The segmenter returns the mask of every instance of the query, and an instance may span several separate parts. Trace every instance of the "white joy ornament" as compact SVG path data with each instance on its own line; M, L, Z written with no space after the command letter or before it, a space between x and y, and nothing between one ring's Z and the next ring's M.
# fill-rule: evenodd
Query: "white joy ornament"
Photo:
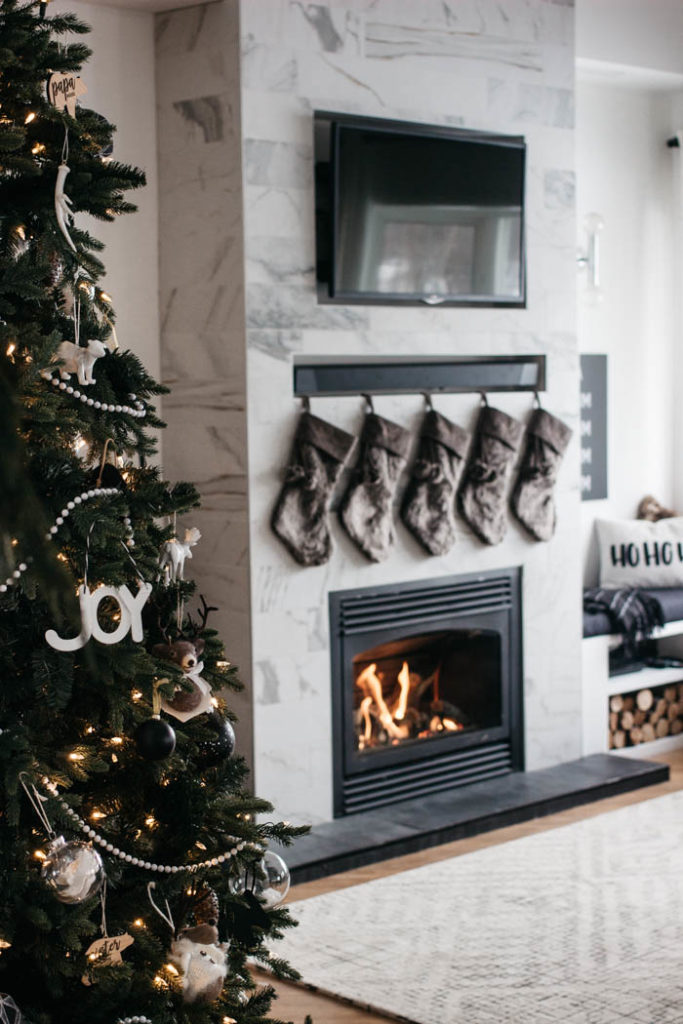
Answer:
M80 633L74 638L61 638L54 629L46 630L45 637L48 644L56 650L64 652L74 651L84 647L91 637L103 644L114 645L122 641L129 631L134 642L140 643L143 639L142 610L152 591L152 584L142 583L137 594L133 595L127 586L100 586L91 592L84 584L79 587L78 593L82 624ZM106 598L111 598L117 602L120 610L120 619L115 630L110 632L103 629L98 618L99 603Z

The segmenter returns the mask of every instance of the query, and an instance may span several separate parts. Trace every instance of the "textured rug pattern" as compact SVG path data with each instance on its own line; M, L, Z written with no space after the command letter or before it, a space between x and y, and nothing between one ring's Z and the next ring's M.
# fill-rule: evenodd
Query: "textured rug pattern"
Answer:
M683 1024L683 793L676 793L603 814L594 818L291 905L301 925L276 947L303 973L304 983L415 1024Z

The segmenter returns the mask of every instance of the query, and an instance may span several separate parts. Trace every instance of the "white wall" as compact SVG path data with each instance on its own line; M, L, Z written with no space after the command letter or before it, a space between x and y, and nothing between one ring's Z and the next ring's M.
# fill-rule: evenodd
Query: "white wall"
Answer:
M69 0L54 0L49 13L72 11L92 27L92 33L82 39L94 52L81 74L89 91L82 102L100 113L117 126L114 143L115 160L144 168L148 186L128 195L140 207L136 214L123 216L111 224L92 220L87 228L107 245L102 257L108 271L101 284L112 297L117 315L117 333L120 346L137 354L152 375L159 378L158 243L158 205L154 68L154 19L152 14Z
M677 393L673 372L677 335L672 182L673 154L665 145L669 130L670 96L635 88L579 83L577 90L577 223L580 245L584 245L583 219L590 210L602 214L606 225L600 236L602 303L592 303L583 276L579 274L578 317L580 351L608 354L608 499L583 503L585 581L589 586L598 580L592 526L594 518L633 518L643 495L653 494L666 505L674 501L675 398Z
M676 251L674 261L676 304L675 312L677 341L675 349L676 357L674 368L676 382L683 380L683 292L683 88L671 98L667 136L677 134L681 143L681 148L670 150L673 178L674 231ZM675 408L676 418L675 426L676 442L675 461L676 467L674 483L674 503L677 510L683 511L683 473L679 468L683 463L683 402L676 402Z
M602 304L589 303L583 280L579 280L578 322L580 351L608 354L608 499L582 503L584 582L593 586L599 579L593 525L595 518L633 518L640 499L650 492L662 502L683 512L683 475L677 470L683 455L683 408L678 396L683 367L680 341L683 307L680 295L683 278L683 189L677 181L682 154L666 148L666 139L683 126L683 3L679 0L576 0L576 51L578 68L576 141L578 244L584 246L583 218L590 210L600 213L607 223L601 235Z

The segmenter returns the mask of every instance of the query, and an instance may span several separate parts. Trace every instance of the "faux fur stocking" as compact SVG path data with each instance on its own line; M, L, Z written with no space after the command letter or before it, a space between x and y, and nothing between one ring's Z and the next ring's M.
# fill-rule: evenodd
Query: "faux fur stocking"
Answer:
M539 407L532 415L527 431L527 439L511 501L512 512L530 534L538 541L549 541L554 534L556 522L556 513L553 490L561 462L573 431L560 420Z
M422 424L418 454L411 472L411 478L405 493L401 514L404 523L431 555L445 555L455 542L455 495L470 437L470 433L450 421L434 410L430 410L426 414Z
M366 416L361 439L361 451L352 481L343 499L340 511L341 522L351 538L365 555L371 560L377 562L385 559L389 554L395 539L392 517L392 502L400 474L406 460L410 443L410 433L399 425L370 412Z
M472 453L466 469L458 496L458 503L461 514L477 536L485 543L496 544L502 540L507 529L506 504L506 490L516 453L524 430L523 424L497 409L485 405L481 410L477 425Z
M323 564L329 559L332 548L328 519L329 501L344 464L355 444L353 436L305 411L301 415L295 435L291 460L271 521L272 529L300 564L308 566Z

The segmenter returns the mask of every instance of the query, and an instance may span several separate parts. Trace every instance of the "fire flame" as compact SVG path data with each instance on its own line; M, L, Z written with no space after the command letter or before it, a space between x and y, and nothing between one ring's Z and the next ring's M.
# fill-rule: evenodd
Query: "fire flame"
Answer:
M393 677L393 686L384 672L380 671L376 662L369 663L358 675L355 682L362 695L356 714L358 747L362 750L368 747L399 744L405 740L430 737L440 733L461 731L465 726L456 716L457 708L438 699L440 667L431 676L423 678L417 673L411 672L408 661L403 661L400 671Z
M410 689L410 676L408 663L404 661L401 671L398 675L398 680L401 690L398 705L394 714L394 718L398 721L404 720L405 716L408 697Z

